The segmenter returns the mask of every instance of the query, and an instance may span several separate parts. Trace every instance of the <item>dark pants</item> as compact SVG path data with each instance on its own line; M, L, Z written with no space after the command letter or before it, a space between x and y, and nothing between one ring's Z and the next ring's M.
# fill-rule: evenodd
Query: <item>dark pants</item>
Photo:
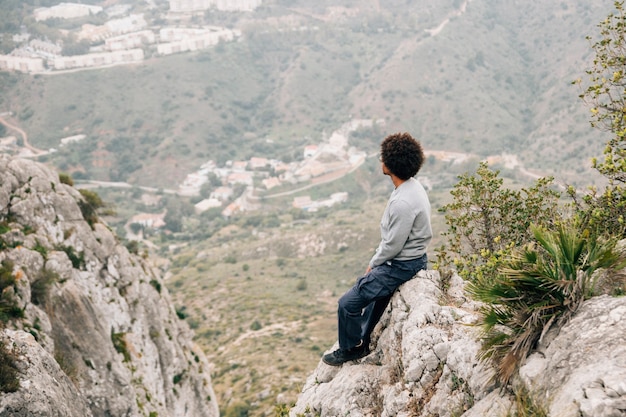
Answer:
M339 345L341 349L349 349L358 345L362 342L369 343L371 333L383 314L393 294L398 287L415 276L417 272L427 267L427 257L425 253L421 258L407 261L398 261L394 260L374 268L367 274L358 279L355 285L340 298L338 304L338 327Z

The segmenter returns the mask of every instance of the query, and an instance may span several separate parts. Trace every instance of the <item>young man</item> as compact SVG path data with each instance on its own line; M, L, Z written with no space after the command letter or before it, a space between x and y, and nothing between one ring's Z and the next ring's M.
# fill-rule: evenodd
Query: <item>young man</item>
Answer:
M394 292L400 285L414 277L418 271L427 268L427 247L432 237L430 218L430 203L426 192L423 187L414 177L420 169L424 160L423 150L420 143L407 133L398 133L387 136L381 144L380 158L383 174L389 176L395 188L390 197L381 220L381 241L363 276L358 279L355 285L340 298L338 304L338 331L339 349L323 356L322 360L328 365L339 366L345 362L361 358L369 354L370 335L386 308Z

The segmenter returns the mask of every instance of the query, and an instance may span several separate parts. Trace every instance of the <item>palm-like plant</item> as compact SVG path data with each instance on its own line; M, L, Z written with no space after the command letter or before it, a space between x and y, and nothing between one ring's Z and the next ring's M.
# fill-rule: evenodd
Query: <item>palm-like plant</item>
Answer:
M554 326L562 326L591 293L591 278L594 270L616 266L621 257L615 251L616 240L600 240L592 236L581 235L575 227L561 225L554 231L532 226L534 241L520 250L514 251L495 278L474 282L469 285L469 291L477 299L484 302L482 325L484 329L481 359L490 361L496 368L495 379L505 386L529 353L547 330Z

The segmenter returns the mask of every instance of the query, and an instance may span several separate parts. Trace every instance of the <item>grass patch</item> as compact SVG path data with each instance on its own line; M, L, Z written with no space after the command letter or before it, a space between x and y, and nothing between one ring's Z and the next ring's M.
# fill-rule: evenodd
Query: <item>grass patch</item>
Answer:
M31 284L31 302L36 305L46 305L48 298L50 288L53 284L59 280L59 275L55 272L46 269L42 269L35 280Z
M122 354L124 359L122 360L125 362L130 362L131 358L128 346L128 342L126 340L126 333L122 332L116 333L112 331L111 334L111 339L114 347L117 352Z
M24 315L23 309L19 308L17 301L10 291L4 291L12 287L15 291L16 277L13 273L14 263L9 260L3 260L0 266L0 322L6 322L14 318L22 318Z

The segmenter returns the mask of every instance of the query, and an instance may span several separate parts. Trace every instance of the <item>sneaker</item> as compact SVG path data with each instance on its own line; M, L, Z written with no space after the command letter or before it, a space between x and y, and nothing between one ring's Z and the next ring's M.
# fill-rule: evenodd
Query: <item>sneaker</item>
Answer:
M356 360L362 358L366 356L370 353L368 347L362 344L361 346L350 349L338 349L330 353L323 356L322 361L328 365L333 366L339 366L346 362Z

